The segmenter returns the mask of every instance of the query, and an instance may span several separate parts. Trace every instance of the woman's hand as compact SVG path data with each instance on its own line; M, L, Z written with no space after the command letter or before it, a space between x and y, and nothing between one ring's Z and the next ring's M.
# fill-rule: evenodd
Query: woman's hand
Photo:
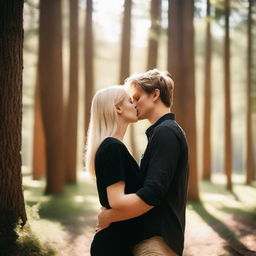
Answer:
M110 225L112 221L111 221L109 213L110 209L104 208L106 207L101 207L101 210L98 215L98 223L96 227L96 232L98 232L106 228Z

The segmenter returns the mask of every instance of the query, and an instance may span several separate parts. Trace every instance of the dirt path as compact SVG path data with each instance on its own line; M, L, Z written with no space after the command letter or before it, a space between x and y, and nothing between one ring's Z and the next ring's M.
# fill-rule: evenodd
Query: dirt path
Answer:
M202 203L188 203L187 210L187 217L184 256L256 256L256 207L255 203L256 193L256 186L236 185L233 193L227 192L221 182L216 184L204 182L200 187ZM40 219L30 223L33 230L37 235L45 235L39 240L49 242L57 251L59 256L90 256L89 250L92 239L94 235L97 216L97 211L99 208L95 185L83 179L78 186L69 187L64 195L53 197L42 196L43 184L35 183L27 183L26 187L27 191L26 200L32 205L39 201L42 201L40 208Z
M256 223L254 220L246 219L241 217L237 218L230 218L225 220L225 225L221 222L217 222L210 225L203 221L201 217L194 212L188 210L184 256L251 256L256 255ZM96 217L94 215L77 218L67 223L66 230L63 234L62 242L54 245L58 250L60 256L89 256L89 250L91 241L94 234L94 227L92 224L96 222ZM239 240L233 237L232 232L236 234Z
M250 220L242 218L238 221L232 218L228 218L223 222L217 222L210 225L205 222L201 220L199 216L191 218L188 216L187 220L186 235L185 248L184 252L185 256L196 256L200 255L211 256L251 256L256 255L256 221L251 219ZM232 231L236 234L239 239L240 240L236 239L232 232Z

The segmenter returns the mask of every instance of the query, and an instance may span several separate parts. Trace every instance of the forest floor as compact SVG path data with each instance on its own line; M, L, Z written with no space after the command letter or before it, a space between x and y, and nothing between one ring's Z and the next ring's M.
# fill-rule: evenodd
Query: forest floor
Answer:
M249 256L256 255L256 185L251 186L243 185L243 177L239 175L234 176L234 185L232 194L225 189L224 178L222 175L213 175L213 183L207 182L200 182L200 192L201 202L188 202L187 209L187 219L184 256ZM67 186L63 195L55 196L47 196L43 195L45 181L31 181L31 176L25 173L23 182L25 190L25 197L28 208L29 222L31 229L41 242L53 247L57 252L57 256L89 256L89 250L91 241L94 233L97 217L97 212L100 207L95 187L94 181L87 178L84 173L80 173L78 185L71 185Z

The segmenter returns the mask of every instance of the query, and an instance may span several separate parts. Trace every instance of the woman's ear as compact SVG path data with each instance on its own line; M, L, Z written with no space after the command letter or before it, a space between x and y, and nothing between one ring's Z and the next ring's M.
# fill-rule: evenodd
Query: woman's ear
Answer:
M117 105L115 105L115 106L117 113L118 114L122 114L122 112L123 110L121 105L119 104Z
M159 89L155 89L153 93L153 100L154 102L159 99L160 95L160 90Z

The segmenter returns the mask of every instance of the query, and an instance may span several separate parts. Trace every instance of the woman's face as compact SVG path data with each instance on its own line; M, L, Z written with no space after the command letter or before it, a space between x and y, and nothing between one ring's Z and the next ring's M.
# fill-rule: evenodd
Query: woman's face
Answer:
M127 94L124 99L122 103L120 105L121 112L120 114L123 119L128 123L133 123L138 121L137 112L137 110L134 103L133 102L131 97Z

